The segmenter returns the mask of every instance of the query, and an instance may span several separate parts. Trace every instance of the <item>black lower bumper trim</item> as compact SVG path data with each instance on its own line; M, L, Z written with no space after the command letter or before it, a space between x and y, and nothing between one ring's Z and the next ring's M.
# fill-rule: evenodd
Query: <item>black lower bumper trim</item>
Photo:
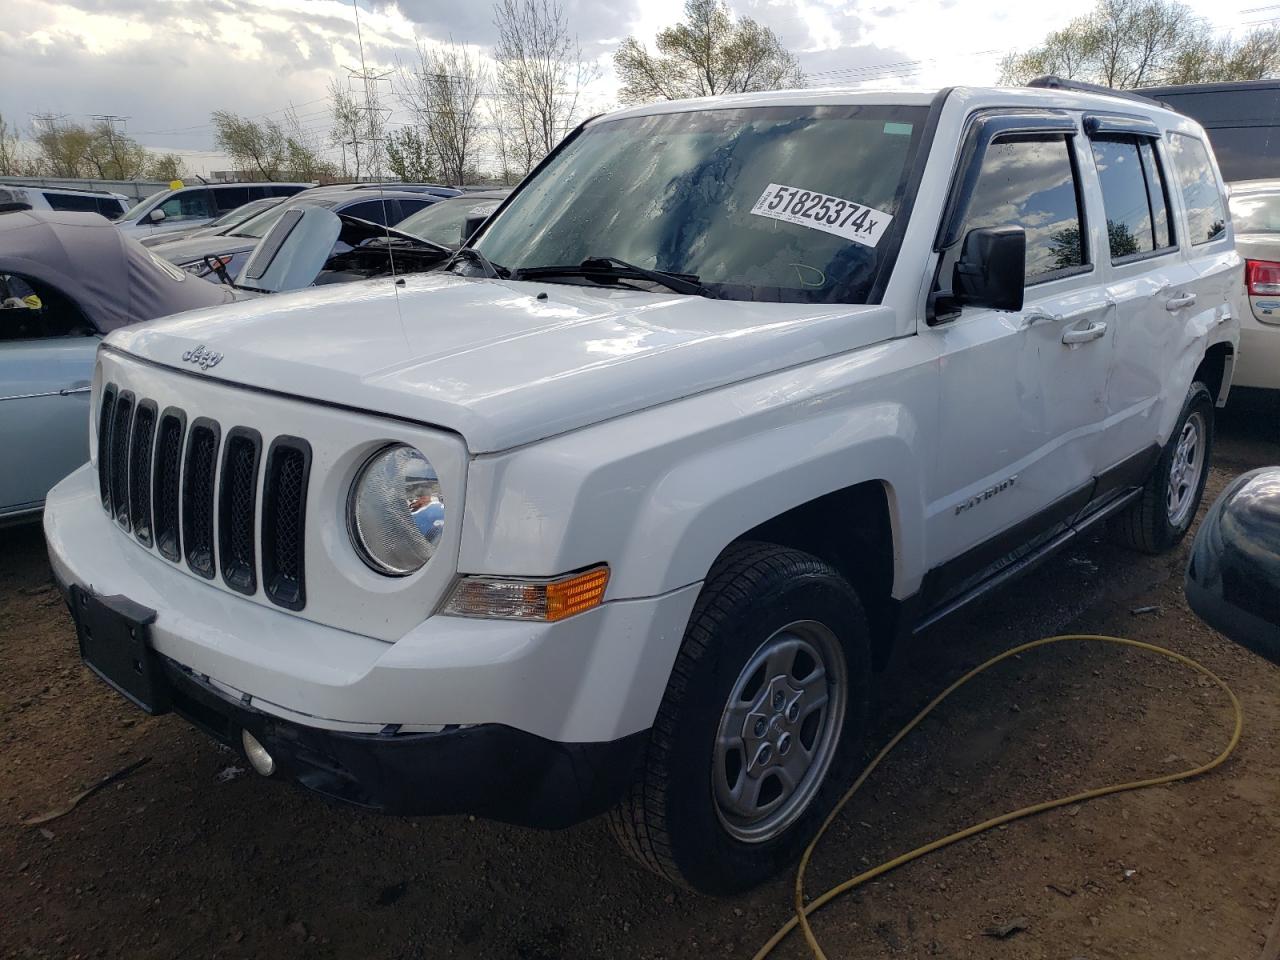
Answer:
M648 734L646 730L611 742L563 743L498 724L454 728L435 733L348 733L292 723L232 701L175 661L163 659L173 710L221 742L241 752L240 730L249 730L274 758L281 775L325 796L379 812L401 815L471 814L520 825L547 828L564 828L603 812L618 801L635 776Z
M499 724L449 728L437 733L354 733L335 731L287 721L233 700L186 667L158 653L153 655L169 708L214 738L242 754L241 730L247 730L263 744L277 764L276 778L293 780L326 797L379 812L398 815L472 814L520 825L545 828L564 828L604 812L618 801L635 778L649 733L645 730L611 742L562 743ZM69 584L57 583L75 618Z

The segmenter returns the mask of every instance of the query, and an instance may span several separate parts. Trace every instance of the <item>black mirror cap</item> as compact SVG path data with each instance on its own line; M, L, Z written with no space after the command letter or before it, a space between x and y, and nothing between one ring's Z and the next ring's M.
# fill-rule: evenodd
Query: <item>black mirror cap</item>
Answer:
M473 214L466 217L462 225L460 233L460 242L464 247L479 228L488 218L488 214Z
M1198 530L1187 567L1184 589L1190 607L1203 621L1233 641L1280 665L1280 467L1266 467L1243 474L1232 482L1208 511Z
M952 295L957 306L974 306L1006 311L1020 311L1023 307L1025 276L1026 235L1024 229L1018 226L972 228L964 237L961 254L954 266L952 282Z

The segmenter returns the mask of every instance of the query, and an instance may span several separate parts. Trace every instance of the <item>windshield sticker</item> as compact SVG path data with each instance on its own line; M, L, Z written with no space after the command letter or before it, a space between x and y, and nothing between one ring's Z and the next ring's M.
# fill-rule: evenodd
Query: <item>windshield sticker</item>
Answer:
M823 231L866 246L875 247L892 219L891 215L867 206L822 193L771 182L750 211L754 215L780 220Z

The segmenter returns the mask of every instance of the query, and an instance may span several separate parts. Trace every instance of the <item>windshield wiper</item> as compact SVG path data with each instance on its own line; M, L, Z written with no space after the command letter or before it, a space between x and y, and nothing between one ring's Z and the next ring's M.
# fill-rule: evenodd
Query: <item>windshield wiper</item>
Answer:
M575 276L604 279L645 279L678 293L689 295L710 295L696 275L682 274L653 270L635 265L612 256L591 256L576 265L552 265L521 268L512 273L512 279L525 280L558 276Z
M457 249L441 269L447 270L460 259L468 259L480 265L486 277L491 278L505 278L511 276L511 271L490 261L479 249L469 246L464 246Z

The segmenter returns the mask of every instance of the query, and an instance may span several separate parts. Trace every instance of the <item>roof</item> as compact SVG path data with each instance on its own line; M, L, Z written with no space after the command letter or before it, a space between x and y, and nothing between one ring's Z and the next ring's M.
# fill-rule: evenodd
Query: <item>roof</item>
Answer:
M1147 97L1158 97L1174 95L1238 91L1264 91L1280 89L1280 79L1267 79L1265 80L1229 81L1207 83L1155 86L1138 88L1134 92Z
M1258 179L1238 181L1233 181L1227 185L1232 196L1251 193L1269 193L1280 192L1280 179Z
M661 102L628 108L600 116L594 122L610 121L622 118L716 109L736 109L767 106L880 105L927 106L944 90L953 98L962 99L976 106L1014 106L1159 114L1170 114L1174 112L1156 103L1147 103L1141 98L1123 96L1121 92L1025 87L978 87L869 89L861 86L833 86L730 95Z
M98 331L104 334L126 324L156 318L194 308L226 303L229 299L226 287L188 276L160 262L147 249L98 214L51 211L23 211L0 214L0 272L22 274L54 286L73 299Z

